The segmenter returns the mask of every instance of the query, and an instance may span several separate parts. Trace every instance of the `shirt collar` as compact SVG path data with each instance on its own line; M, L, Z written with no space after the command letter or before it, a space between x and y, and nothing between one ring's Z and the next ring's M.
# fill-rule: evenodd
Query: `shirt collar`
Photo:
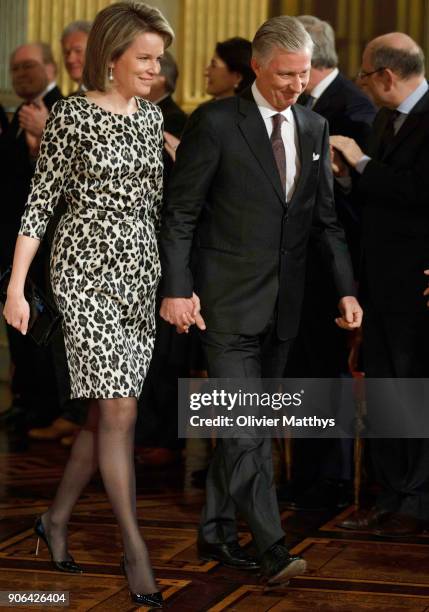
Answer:
M425 94L428 90L429 86L425 78L418 87L398 106L396 110L401 113L405 114L409 114L412 109L419 101Z
M256 80L252 85L251 90L256 103L261 114L263 119L265 120L279 113L283 115L288 122L293 123L293 116L291 107L288 107L282 111L277 110L263 97L258 88L257 89Z
M336 68L331 72L314 87L310 94L313 98L318 99L335 79L339 75L339 70L340 69Z
M56 83L55 81L50 82L47 87L42 93L40 97L43 98L51 91L55 88L57 84Z

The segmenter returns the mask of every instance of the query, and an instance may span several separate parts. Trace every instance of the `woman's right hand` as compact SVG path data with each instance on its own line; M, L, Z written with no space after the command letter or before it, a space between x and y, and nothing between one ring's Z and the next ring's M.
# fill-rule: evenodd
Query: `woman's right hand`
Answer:
M3 314L8 324L10 325L19 331L25 336L27 332L30 313L30 308L28 303L23 294L15 295L9 295L8 293L6 302L4 307Z

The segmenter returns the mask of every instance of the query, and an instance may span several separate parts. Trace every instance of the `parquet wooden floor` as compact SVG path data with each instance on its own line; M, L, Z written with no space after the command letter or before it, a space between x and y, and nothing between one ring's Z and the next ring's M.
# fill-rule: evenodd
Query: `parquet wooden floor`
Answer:
M301 513L283 512L282 517L291 547L307 559L309 568L305 576L292 580L289 586L265 593L255 574L227 570L215 562L201 562L196 555L196 530L204 493L190 485L189 470L195 468L191 448L184 466L166 470L149 470L138 467L138 515L141 528L149 548L159 585L163 592L170 612L263 612L304 611L339 612L382 611L429 612L429 534L405 542L343 532L335 525L339 518L319 513ZM38 558L34 556L35 540L32 530L33 519L44 510L52 496L68 454L57 443L31 444L19 451L13 449L5 433L0 431L0 590L14 591L33 590L64 590L70 593L70 611L126 611L136 609L129 600L127 587L118 565L121 552L119 533L99 480L95 479L79 501L70 526L70 551L86 569L86 574L76 576L56 573L51 567L46 548L42 546ZM244 545L250 541L250 535L243 524L240 540Z

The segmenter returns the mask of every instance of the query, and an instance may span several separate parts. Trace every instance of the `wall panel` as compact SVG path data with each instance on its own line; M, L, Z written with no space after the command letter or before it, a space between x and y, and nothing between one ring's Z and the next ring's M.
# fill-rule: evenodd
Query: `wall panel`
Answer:
M15 97L12 91L9 72L9 60L12 50L21 44L26 43L27 5L27 0L0 0L0 95L1 103L7 108L12 107L15 102Z

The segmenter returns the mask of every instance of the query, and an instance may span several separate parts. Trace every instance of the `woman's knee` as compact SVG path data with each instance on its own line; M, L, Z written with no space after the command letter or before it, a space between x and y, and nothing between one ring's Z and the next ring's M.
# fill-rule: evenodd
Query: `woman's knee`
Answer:
M100 403L100 410L99 425L105 429L112 429L116 431L126 431L135 426L137 415L137 403L135 398L117 398L119 399L101 400Z

